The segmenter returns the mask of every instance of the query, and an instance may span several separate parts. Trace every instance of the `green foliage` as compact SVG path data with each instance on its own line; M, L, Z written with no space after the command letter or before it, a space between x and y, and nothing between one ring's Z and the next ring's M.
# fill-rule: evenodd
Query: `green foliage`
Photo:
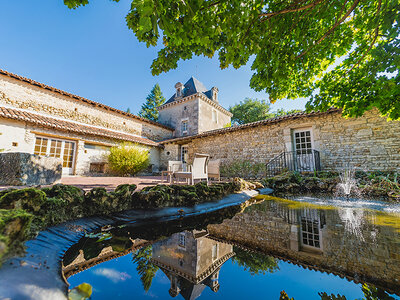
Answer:
M307 109L325 110L333 106L343 109L344 116L358 116L373 107L377 107L382 114L394 119L400 119L400 70L400 26L398 19L400 4L398 0L378 0L352 1L334 0L329 2L316 0L299 1L245 1L151 0L133 0L126 19L128 27L134 32L138 40L154 47L159 46L158 41L162 40L164 46L159 52L151 67L153 76L177 68L179 60L191 59L193 55L211 57L218 55L221 69L231 66L238 68L253 60L251 68L254 72L249 85L257 91L265 91L273 102L279 99L289 98L310 97ZM65 0L66 5L72 8L86 4L89 0Z
M235 124L235 123L240 125L257 121L263 120L271 117L273 115L269 112L270 110L270 104L263 100L253 99L249 98L245 98L244 101L240 101L240 103L233 106L229 107L229 111L233 114L231 122Z
M129 106L126 111L127 113L131 113Z
M222 164L220 168L221 176L230 178L237 177L248 179L253 178L262 178L265 174L265 163L255 163L250 161L244 160L237 160L231 163L226 163Z
M346 297L338 294L337 295L331 294L329 295L325 292L319 292L318 294L321 298L321 300L347 300Z
M152 247L150 244L149 246L142 248L141 248L132 255L132 261L137 264L136 268L140 277L143 287L146 292L150 289L152 281L158 269L157 265L152 264L150 260L152 256Z
M294 110L285 111L284 109L280 109L275 112L270 112L270 104L263 100L253 99L249 98L245 98L244 101L240 101L239 104L230 107L229 110L233 115L232 118L232 123L240 125L272 118L300 112L302 112L301 110L293 109Z
M226 124L222 127L225 128L230 128L232 126L232 122L230 122Z
M387 292L386 292L380 288L364 283L362 286L362 290L364 294L365 300L393 300L396 299L387 294Z
M289 297L285 291L283 291L285 290L281 291L280 295L279 300L294 300L294 298L289 298Z
M136 144L127 143L123 143L118 146L111 147L110 152L108 156L108 162L111 170L123 176L128 175L134 175L141 171L145 170L150 164L149 151L148 149L143 147Z
M32 188L24 188L26 189L13 190L6 193L0 197L0 209L26 209L27 211L34 212L39 211L46 199L46 194L42 191L38 189Z
M147 96L146 101L142 106L140 112L139 111L139 116L153 121L157 121L158 119L159 114L157 109L156 108L161 105L165 102L165 98L164 98L160 87L158 83L152 88L152 89L149 95Z
M84 6L88 4L89 2L89 0L64 0L64 4L69 8L74 9L79 7L80 6ZM110 1L118 2L121 0L112 0Z
M232 261L242 267L252 275L257 275L269 273L273 273L279 269L278 264L276 259L270 256L261 253L255 252L251 252L243 250L237 247L234 247L234 251L236 254L232 259Z
M92 287L90 284L86 283L83 283L81 284L69 291L68 296L68 300L83 300L90 299L90 298L92 294Z

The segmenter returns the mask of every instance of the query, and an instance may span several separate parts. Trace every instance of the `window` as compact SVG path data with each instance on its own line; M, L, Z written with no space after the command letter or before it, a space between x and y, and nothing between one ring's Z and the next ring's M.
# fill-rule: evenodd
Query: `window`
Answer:
M36 137L34 150L34 154L44 156L48 156L58 158L63 158L63 168L68 169L68 172L72 172L75 150L75 142L69 141L50 138L40 137Z
M215 261L217 259L218 255L218 244L214 244L216 245L213 245L212 250L212 260Z
M311 131L307 130L308 131L298 131L294 133L295 143L295 149L297 154L307 154L311 153L312 147L311 135Z
M184 248L186 247L186 237L185 233L179 233L178 242L178 246Z
M187 133L188 129L188 121L186 120L184 121L182 121L181 126L181 130L182 134Z
M176 97L181 97L182 93L182 88L180 87L176 89Z
M186 146L181 146L181 160L183 163L187 163L188 159L188 147Z
M321 233L320 228L320 223L318 213L315 211L307 210L303 212L303 216L301 218L301 230L302 244L306 246L310 246L316 248L321 248L320 239L321 241L320 236Z
M216 123L217 123L218 119L217 121L217 112L218 111L214 110L212 112L212 121Z
M48 139L46 138L37 137L36 139L34 151L34 154L45 156L47 153L47 149Z

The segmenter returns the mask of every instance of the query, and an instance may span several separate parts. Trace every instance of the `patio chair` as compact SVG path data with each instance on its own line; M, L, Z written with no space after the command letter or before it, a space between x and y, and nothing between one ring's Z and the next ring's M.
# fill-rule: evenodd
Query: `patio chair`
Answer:
M172 180L172 174L175 172L184 170L183 169L183 162L181 161L168 161L168 166L166 171L162 171L161 174L161 181L164 182L164 176L166 176L166 180L170 182L171 184ZM169 181L168 179L169 176Z
M208 164L208 177L209 179L213 179L219 181L220 181L220 159L215 159L217 160L210 160Z
M188 180L193 185L195 180L200 180L205 179L208 185L208 167L209 155L205 154L200 154L196 153L194 156L193 163L192 165L188 165L188 171L186 172L181 171L175 172L173 174L173 180L174 180L178 181L179 179L184 178L188 184Z

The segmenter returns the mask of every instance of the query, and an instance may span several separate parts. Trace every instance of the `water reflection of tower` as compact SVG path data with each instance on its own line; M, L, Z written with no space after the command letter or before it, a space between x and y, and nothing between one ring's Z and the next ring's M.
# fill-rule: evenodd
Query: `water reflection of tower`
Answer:
M232 245L223 243L207 238L207 231L186 231L174 234L169 238L153 244L153 249L151 261L161 269L167 276L171 283L169 293L173 298L180 294L186 299L195 299L199 297L204 289L208 286L212 291L216 292L220 289L218 280L220 268L226 261L234 255L233 249Z

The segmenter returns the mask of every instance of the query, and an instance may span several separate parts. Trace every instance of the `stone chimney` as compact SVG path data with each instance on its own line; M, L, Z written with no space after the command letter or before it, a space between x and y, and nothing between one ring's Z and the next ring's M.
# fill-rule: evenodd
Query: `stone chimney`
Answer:
M179 82L175 84L176 94L175 93L175 98L181 98L183 95L184 85L180 82Z
M218 93L219 91L217 87L213 87L211 90L212 100L217 103L218 103Z

